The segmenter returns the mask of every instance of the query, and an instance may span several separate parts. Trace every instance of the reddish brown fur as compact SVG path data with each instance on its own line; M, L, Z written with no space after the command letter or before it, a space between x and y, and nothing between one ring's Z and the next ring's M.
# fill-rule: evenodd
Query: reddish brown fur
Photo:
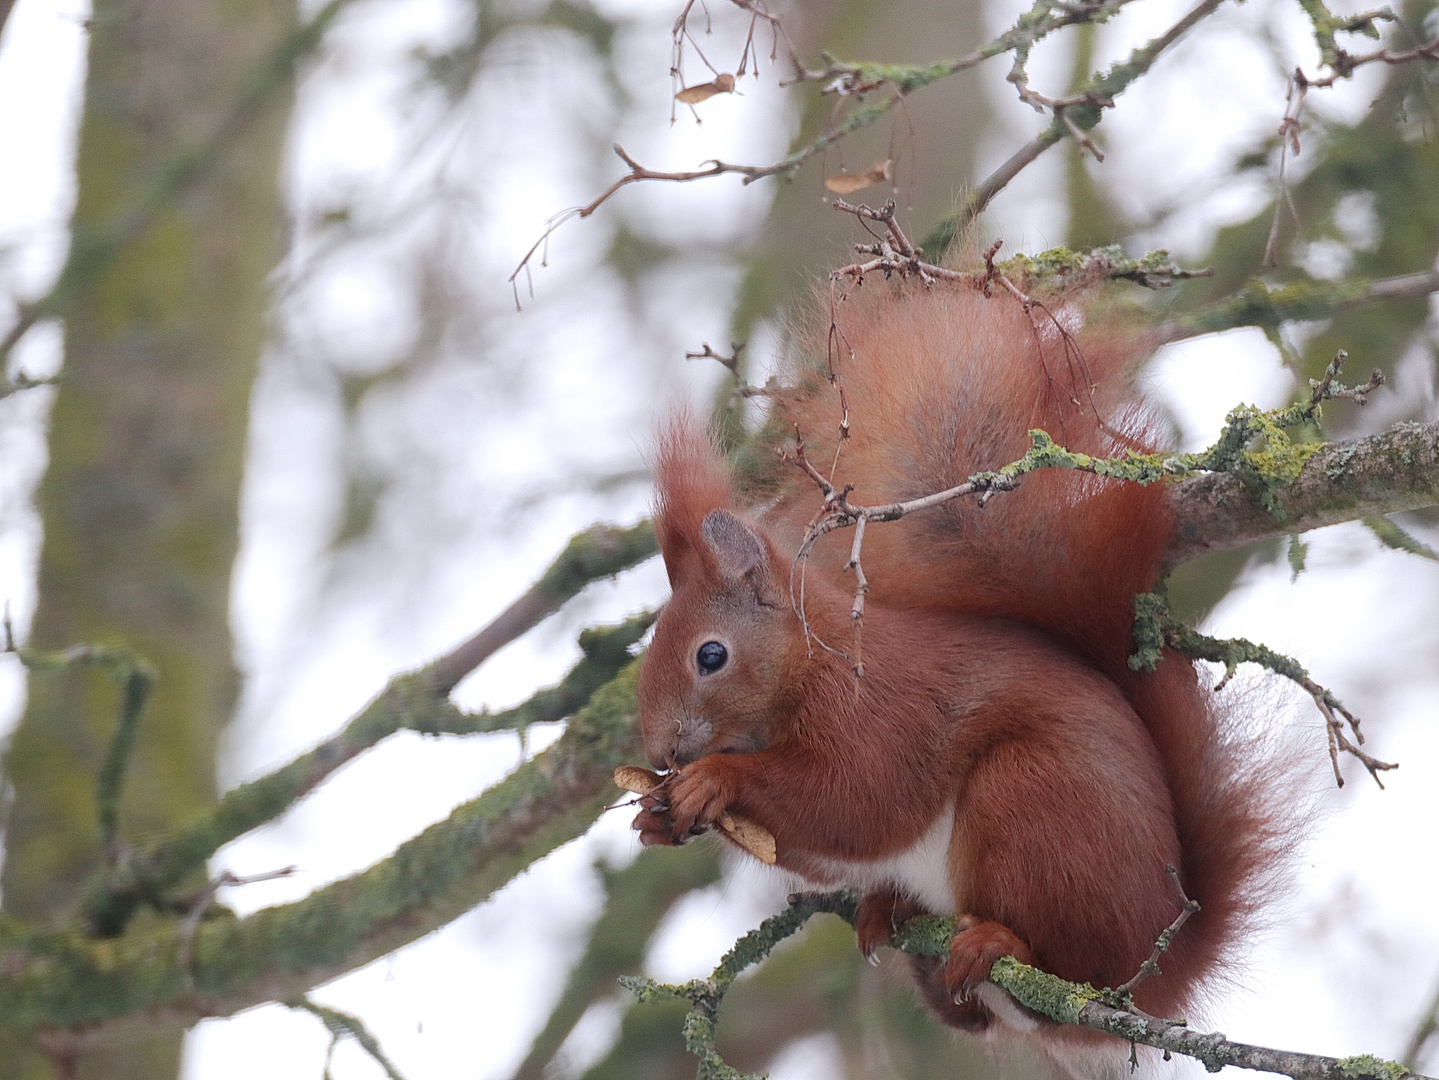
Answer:
M1179 907L1163 868L1177 865L1186 890L1203 905L1136 1000L1153 1014L1179 1013L1233 943L1254 900L1254 883L1276 848L1258 781L1246 776L1189 663L1170 655L1152 675L1127 669L1132 595L1152 586L1171 526L1162 491L1055 470L1034 475L981 510L969 500L868 529L863 561L873 587L864 625L864 676L857 688L846 658L808 641L790 600L791 560L819 499L809 481L789 478L778 502L744 524L719 455L689 422L678 421L664 437L659 462L659 533L673 589L640 675L640 718L651 762L679 770L661 796L647 798L636 824L645 843L678 843L729 809L753 817L775 835L781 865L821 884L842 881L831 860L873 864L907 850L953 805L947 873L961 928L945 965L916 965L927 998L957 1027L983 1028L990 1014L979 1002L946 1003L973 990L997 955L1014 954L1070 979L1115 987L1133 975ZM1056 332L1038 331L1011 297L880 287L840 311L847 351L836 366L850 409L851 438L841 448L835 483L854 483L853 500L870 504L927 493L1022 456L1029 427L1043 427L1070 448L1100 455L1155 443L1153 425L1126 384L1138 345L1089 331L1078 335L1082 360ZM813 635L838 651L851 647L852 578L840 573L852 535L846 530L820 544L806 571L805 610ZM817 379L778 408L805 433L811 462L829 464L840 417L836 391ZM884 924L919 908L900 885L872 891L861 911L861 946L869 951L887 937ZM697 670L696 649L720 640L731 658L712 675Z

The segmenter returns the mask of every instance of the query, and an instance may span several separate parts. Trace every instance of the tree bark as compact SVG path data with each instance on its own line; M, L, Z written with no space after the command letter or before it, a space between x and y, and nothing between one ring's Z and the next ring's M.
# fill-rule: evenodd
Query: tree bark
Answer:
M245 0L225 4L187 0L97 0L90 23L89 70L78 157L78 194L70 259L59 292L66 336L65 368L51 418L48 471L39 495L45 531L31 644L39 649L120 638L156 665L160 678L141 723L121 808L122 836L150 834L215 799L215 745L236 698L228 610L250 391L264 337L265 279L280 251L282 200L277 181L291 94L287 85L239 130L201 180L135 227L135 215L185 153L225 126L256 65L295 23L292 0ZM72 670L32 673L27 710L6 754L5 769L14 793L6 830L2 901L7 914L51 923L74 908L82 885L102 863L95 782L119 713L117 687L100 673ZM180 1035L170 1032L97 1045L66 1065L77 1079L156 1080L179 1072ZM46 1059L18 1036L0 1038L0 1075L18 1080L49 1074ZM113 258L86 258L118 235L127 241Z

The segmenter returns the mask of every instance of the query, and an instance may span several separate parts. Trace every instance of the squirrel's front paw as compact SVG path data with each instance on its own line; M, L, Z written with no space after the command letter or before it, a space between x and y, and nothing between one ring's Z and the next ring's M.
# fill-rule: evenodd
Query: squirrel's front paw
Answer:
M728 769L722 757L715 755L702 758L686 766L675 774L666 791L671 821L671 843L683 844L689 837L707 831L716 824L733 799L734 793Z
M979 919L970 915L960 915L956 921L956 931L942 973L943 982L956 1002L966 1002L974 988L987 979L993 963L1002 956L1011 956L1024 964L1033 964L1033 954L1027 945L1011 931L1000 923Z

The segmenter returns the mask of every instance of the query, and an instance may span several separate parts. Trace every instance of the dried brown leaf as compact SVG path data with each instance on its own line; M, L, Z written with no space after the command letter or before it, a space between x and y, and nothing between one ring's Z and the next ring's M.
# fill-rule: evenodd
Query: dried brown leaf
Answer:
M878 183L888 182L892 177L893 159L883 159L876 162L867 171L860 173L842 173L826 179L823 185L830 191L843 195L850 194Z
M741 815L723 812L717 821L732 840L751 854L768 865L775 865L777 857L777 850L775 838L769 831L755 821Z
M646 794L662 783L662 778L657 774L644 768L632 766L620 766L615 770L613 775L614 783L622 789L640 795Z
M735 76L727 73L720 73L712 82L687 87L679 91L675 96L677 100L683 103L693 105L704 101L720 93L733 93L735 85Z

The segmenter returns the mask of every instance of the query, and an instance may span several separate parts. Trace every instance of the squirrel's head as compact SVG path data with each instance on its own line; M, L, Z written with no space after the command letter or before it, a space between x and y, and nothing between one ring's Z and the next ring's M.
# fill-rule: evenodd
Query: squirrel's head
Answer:
M714 447L681 421L664 438L658 465L659 499L656 527L673 594L661 614L641 668L638 690L639 717L647 756L656 769L682 765L710 753L755 751L767 747L796 693L794 684L804 653L800 623L790 607L787 564L781 565L764 533L733 511L728 477Z

